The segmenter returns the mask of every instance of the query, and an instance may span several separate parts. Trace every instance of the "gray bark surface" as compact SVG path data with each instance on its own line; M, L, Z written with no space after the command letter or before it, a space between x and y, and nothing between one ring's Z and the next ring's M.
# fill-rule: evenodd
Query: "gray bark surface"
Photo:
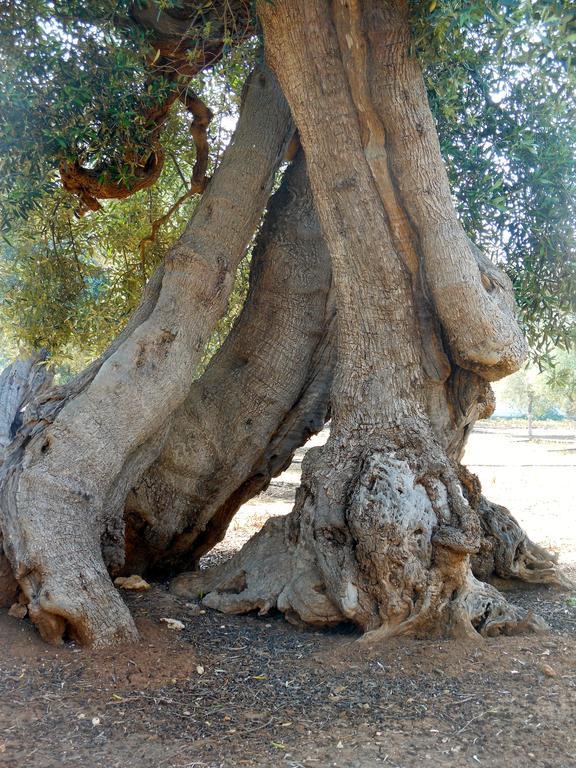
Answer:
M195 566L199 558L224 536L228 524L241 504L258 493L291 462L294 451L325 424L334 363L334 308L330 296L331 274L328 253L319 229L307 180L304 158L300 152L271 201L253 252L249 291L246 303L229 336L175 414L162 453L127 498L125 511L127 550L124 571L166 574Z
M15 436L25 417L25 408L32 399L52 386L53 372L46 364L47 355L45 351L40 351L26 358L20 358L5 368L0 375L0 467L3 463L6 448ZM2 543L2 533L0 530L0 607L9 607L16 599L18 587L9 562L4 553Z
M559 584L563 579L551 557L529 541L509 512L483 499L478 481L459 464L470 428L492 408L490 382L516 369L526 350L516 319L510 281L468 241L456 217L418 64L410 56L406 2L265 0L259 3L268 61L288 99L307 159L300 152L272 199L254 251L248 300L233 330L200 379L191 381L204 345L225 308L235 270L257 226L293 128L288 107L270 70L260 66L249 81L237 131L187 228L147 286L141 305L110 348L69 385L31 396L38 382L28 369L0 378L0 448L7 446L0 487L0 601L12 601L18 588L44 639L57 643L65 636L95 646L135 639L136 627L108 576L123 573L167 574L191 566L223 536L235 511L289 464L294 451L332 415L332 431L327 446L308 452L294 510L286 518L270 520L236 557L213 572L185 574L172 583L175 593L204 596L205 605L231 612L279 608L290 621L321 626L351 620L364 630L368 642L399 634L487 635L541 628L542 622L511 607L494 588L476 579L497 576Z
M5 368L0 375L0 465L3 461L6 449L15 436L25 417L24 410L27 404L35 397L51 387L53 378L53 371L46 363L48 353L44 350L35 353L26 358L20 358Z

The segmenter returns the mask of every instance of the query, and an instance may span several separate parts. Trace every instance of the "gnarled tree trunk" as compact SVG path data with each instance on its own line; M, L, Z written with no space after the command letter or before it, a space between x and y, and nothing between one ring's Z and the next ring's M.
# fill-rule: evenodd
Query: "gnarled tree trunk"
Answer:
M193 566L222 537L235 511L289 463L295 449L334 415L328 445L308 452L295 508L286 518L272 520L235 558L214 572L181 576L172 587L183 595L206 593L205 604L228 611L279 608L293 621L323 625L351 619L373 638L411 632L492 633L541 626L537 619L523 617L492 588L474 579L494 574L555 583L563 581L549 556L531 543L507 512L483 499L477 480L459 465L471 426L492 407L489 382L514 370L523 359L524 343L515 319L511 284L469 241L456 218L421 75L410 53L406 3L351 0L263 0L259 5L269 61L286 93L307 159L300 152L271 201L254 252L248 299L234 329L201 378L193 382L195 366L216 320L224 312L233 274L256 227L293 127L286 104L269 69L259 68L248 83L238 129L190 224L149 283L140 307L110 349L67 387L51 390L30 403L1 470L0 522L7 558L0 556L0 594L11 600L18 585L44 638L57 643L65 633L83 643L102 644L135 638L134 624L108 576L128 571L162 575ZM0 435L5 444L19 426L12 416Z
M351 619L373 640L396 634L449 632L470 636L542 627L540 619L524 616L491 587L473 578L470 564L485 542L480 519L486 516L476 482L458 463L469 427L490 401L488 382L515 371L524 359L525 345L515 318L511 282L470 244L455 214L420 71L411 55L407 3L370 0L277 0L259 5L269 63L276 72L292 111L306 155L316 208L332 260L338 324L336 373L332 393L332 430L326 446L308 452L294 510L286 518L270 520L234 559L213 571L182 576L172 584L177 594L205 594L204 604L230 612L277 607L292 621L323 625Z
M65 633L85 644L100 644L136 638L136 630L128 610L110 581L105 562L112 566L115 553L122 552L124 500L129 490L158 454L170 425L170 416L186 398L194 371L213 327L225 310L235 268L244 254L267 201L274 175L293 131L287 106L272 74L260 67L249 80L238 127L221 163L182 237L167 253L162 273L156 279L136 320L110 353L67 388L43 400L9 449L2 471L0 519L6 554L27 601L29 614L45 639L56 643Z

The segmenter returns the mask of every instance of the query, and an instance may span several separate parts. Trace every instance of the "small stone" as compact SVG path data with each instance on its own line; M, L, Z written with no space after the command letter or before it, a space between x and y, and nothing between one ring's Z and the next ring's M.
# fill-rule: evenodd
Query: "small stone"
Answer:
M163 623L170 629L178 631L181 631L185 629L184 623L178 620L172 618L162 617L159 621Z
M198 603L186 603L185 606L187 609L188 614L192 616L196 616L204 614L205 612Z
M10 608L8 612L9 616L19 619L25 618L28 612L27 606L23 604L19 603L14 603Z
M99 717L93 717L91 721L93 726L96 726L100 724L100 722L101 722Z
M114 579L114 584L122 589L140 591L149 590L152 586L140 576L136 574L126 577L121 576Z
M547 664L542 664L540 667L541 672L548 677L557 677L558 675L557 671L554 668Z
M204 674L205 670L203 666L201 665L197 665L196 670L199 675L200 675Z

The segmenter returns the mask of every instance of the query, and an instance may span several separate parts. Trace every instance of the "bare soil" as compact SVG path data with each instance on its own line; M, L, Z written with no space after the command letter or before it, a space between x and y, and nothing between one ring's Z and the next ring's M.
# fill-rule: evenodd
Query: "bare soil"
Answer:
M356 631L347 626L328 632L295 629L277 615L233 617L206 611L171 596L162 583L145 593L125 593L143 638L140 644L103 652L87 651L69 645L55 649L43 645L28 622L0 613L0 766L15 768L55 768L63 765L90 768L208 768L246 766L369 768L373 766L486 766L564 768L576 767L576 594L518 585L509 593L509 599L544 616L551 630L543 635L492 639L469 644L448 640L437 641L397 640L367 652L355 645ZM573 523L576 435L548 432L528 444L522 432L485 423L473 435L466 461L482 478L488 497L510 506L535 540L559 550L567 572L576 580L576 531ZM297 462L268 495L241 509L227 538L211 555L211 561L229 556L270 514L286 513L298 470ZM175 618L186 624L183 631L170 630L159 618Z

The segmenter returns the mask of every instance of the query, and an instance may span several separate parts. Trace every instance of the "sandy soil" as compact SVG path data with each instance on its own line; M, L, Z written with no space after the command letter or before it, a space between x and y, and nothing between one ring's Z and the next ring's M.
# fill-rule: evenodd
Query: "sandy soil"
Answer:
M544 635L489 640L467 645L450 641L394 641L368 655L354 647L355 631L349 626L332 632L297 631L278 616L229 617L206 611L168 595L165 585L157 585L149 592L127 596L143 637L140 644L98 654L69 646L53 649L42 644L26 620L20 621L0 612L0 765L12 768L211 768L245 766L368 768L375 766L481 766L571 768L576 765L576 594L516 587L508 598L545 616L552 630ZM479 475L490 498L510 506L534 539L558 550L568 572L576 579L576 527L573 522L576 451L576 435L550 431L529 444L520 432L485 423L473 435L467 455L469 466ZM229 556L269 515L287 512L298 473L297 462L264 498L245 506L211 560ZM169 630L158 619L171 616L185 623L184 631Z

